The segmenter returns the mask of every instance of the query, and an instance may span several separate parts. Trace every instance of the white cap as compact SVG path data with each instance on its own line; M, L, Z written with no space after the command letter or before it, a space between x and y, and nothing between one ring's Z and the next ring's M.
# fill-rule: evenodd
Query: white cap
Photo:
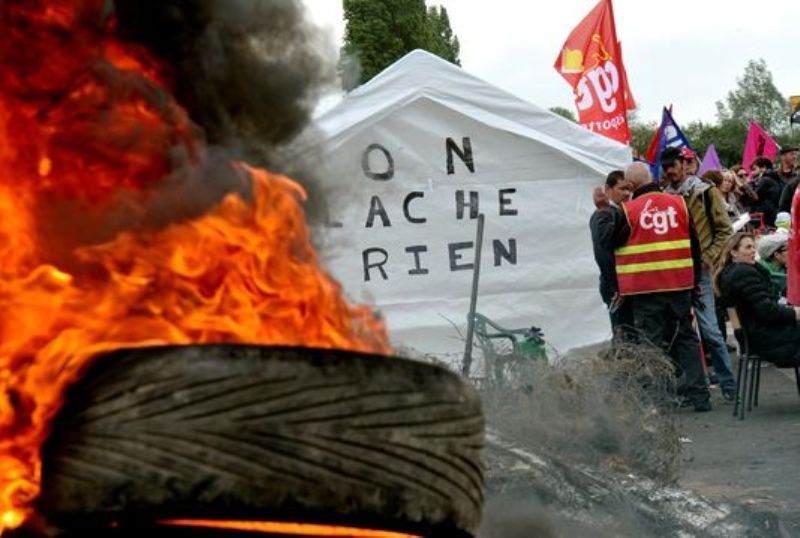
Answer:
M767 260L773 256L775 252L781 248L786 246L788 238L786 234L772 234L761 236L758 241L758 252L760 259Z

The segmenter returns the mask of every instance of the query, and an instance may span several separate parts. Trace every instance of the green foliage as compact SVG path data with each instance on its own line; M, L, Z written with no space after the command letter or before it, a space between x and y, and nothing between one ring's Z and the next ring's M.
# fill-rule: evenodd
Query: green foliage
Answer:
M737 79L737 87L728 93L724 103L717 102L718 117L721 124L732 121L746 125L752 120L758 122L766 131L776 134L783 133L788 126L789 109L787 101L774 85L772 75L763 59L749 61L745 68L744 76Z
M781 145L789 145L793 146L800 147L800 125L796 124L787 130L775 140Z
M574 122L578 122L574 112L564 107L559 106L555 106L548 109L552 112L556 114Z
M424 0L344 0L344 16L346 23L340 68L344 88L348 91L368 81L395 61L414 49L426 50L460 66L458 37L452 31L446 9L435 7L427 8Z
M709 145L713 143L722 164L728 167L740 163L750 121L755 120L781 144L800 145L800 126L793 131L788 127L789 109L787 101L774 86L772 75L763 59L748 61L743 77L737 79L737 87L728 93L724 102L717 102L718 121L714 123L694 122L680 127L694 149L698 151L702 157ZM650 143L658 126L657 123L642 124L631 117L630 125L632 136L631 146L635 155L643 155Z
M655 134L659 124L655 122L643 123L629 118L629 127L631 134L631 138L630 145L634 153L634 157L643 157L647 150Z
M459 57L460 45L458 38L453 32L451 28L448 14L446 8L433 6L428 9L428 21L431 33L427 49L431 52L456 65L461 65Z
M702 157L709 145L713 143L720 160L724 166L729 167L741 162L742 155L747 133L747 124L731 119L725 119L716 124L709 124L701 122L693 122L682 128L685 135L695 149Z

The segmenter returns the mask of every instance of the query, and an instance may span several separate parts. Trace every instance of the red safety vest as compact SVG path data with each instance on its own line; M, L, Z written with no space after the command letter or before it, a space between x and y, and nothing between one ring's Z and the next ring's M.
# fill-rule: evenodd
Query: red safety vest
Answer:
M656 192L640 196L622 206L631 230L630 237L624 246L616 249L616 269L620 295L629 295L668 291L688 290L694 287L694 265L691 249L688 211L683 198L679 196Z

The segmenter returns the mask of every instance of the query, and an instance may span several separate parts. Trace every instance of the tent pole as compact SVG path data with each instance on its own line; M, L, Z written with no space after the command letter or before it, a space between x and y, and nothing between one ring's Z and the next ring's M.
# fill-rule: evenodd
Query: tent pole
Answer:
M466 378L471 370L474 326L480 275L482 246L484 233L485 215L481 212L477 218L477 228L475 244L475 254L470 302L465 349L462 367L462 373Z

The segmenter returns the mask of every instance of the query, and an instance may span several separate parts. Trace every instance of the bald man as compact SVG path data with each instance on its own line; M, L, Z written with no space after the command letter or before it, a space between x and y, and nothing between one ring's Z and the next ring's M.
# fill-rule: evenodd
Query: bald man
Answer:
M617 221L613 235L615 242L614 254L617 278L615 296L621 301L630 303L636 329L643 341L659 347L670 356L678 371L683 374L684 383L678 390L697 412L711 411L710 395L700 354L700 343L692 325L692 293L699 279L702 261L698 242L692 226L688 210L682 197L661 192L653 180L648 166L639 162L628 165L624 174L634 190L631 200L622 204L623 218Z
M634 191L645 185L653 182L653 180L650 168L647 164L640 162L634 162L627 166L625 170L625 178L629 183Z

